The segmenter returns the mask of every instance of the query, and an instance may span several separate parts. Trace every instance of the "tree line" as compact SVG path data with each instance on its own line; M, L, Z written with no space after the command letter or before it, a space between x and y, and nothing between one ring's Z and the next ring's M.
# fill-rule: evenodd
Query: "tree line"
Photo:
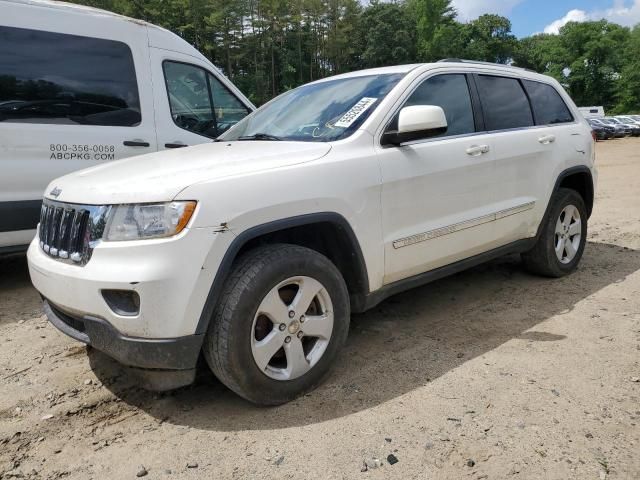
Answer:
M538 34L518 40L512 33L510 19L494 14L487 14L469 22L460 22L450 0L404 0L390 1L372 0L364 6L359 0L74 0L78 3L94 6L160 25L178 34L208 57L258 106L282 92L316 79L364 68L456 58L511 64L553 76L563 84L578 105L603 105L609 112L628 113L640 111L640 26L628 28L604 20L580 23L571 22L562 27L558 35Z

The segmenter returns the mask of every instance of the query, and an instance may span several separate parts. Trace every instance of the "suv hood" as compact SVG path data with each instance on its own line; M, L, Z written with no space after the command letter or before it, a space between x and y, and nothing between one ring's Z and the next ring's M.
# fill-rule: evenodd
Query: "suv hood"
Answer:
M174 150L168 150L110 162L66 175L50 183L44 197L63 202L89 204L116 204L170 201L181 191L192 184L232 176L290 166L315 160L324 156L330 151L331 146L325 143L316 143L273 141L238 141L212 143ZM61 191L55 199L51 194L54 189Z

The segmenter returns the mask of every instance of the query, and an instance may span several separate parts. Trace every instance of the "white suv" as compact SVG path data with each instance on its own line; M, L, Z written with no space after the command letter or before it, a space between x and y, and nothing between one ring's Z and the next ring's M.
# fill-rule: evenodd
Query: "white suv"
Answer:
M574 271L582 255L594 197L594 142L591 129L561 86L551 78L513 67L451 60L443 63L400 66L355 72L314 82L283 94L238 123L212 144L150 154L73 173L52 182L46 191L38 235L28 250L30 273L50 321L63 332L137 369L150 388L166 389L192 383L201 352L216 376L236 393L257 404L281 404L316 386L328 373L347 337L351 312L364 312L389 296L505 254L520 253L528 270L556 278Z

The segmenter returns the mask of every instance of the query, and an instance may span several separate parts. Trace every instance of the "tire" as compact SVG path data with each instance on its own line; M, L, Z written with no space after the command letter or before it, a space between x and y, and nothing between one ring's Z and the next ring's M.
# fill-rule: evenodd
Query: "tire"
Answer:
M276 244L259 247L245 254L235 262L220 299L215 309L204 341L203 352L208 365L221 382L242 397L258 405L277 405L285 403L314 388L326 378L347 338L350 318L350 299L344 279L336 267L328 258L313 250L295 245ZM318 293L307 302L319 287ZM308 309L302 305L309 303ZM280 349L271 354L281 344Z
M551 198L549 215L544 219L538 239L533 249L521 255L525 268L532 273L544 276L557 278L567 275L575 270L583 254L586 242L587 232L587 213L584 201L580 194L573 190L564 188L560 188ZM576 215L580 222L579 226L575 226ZM559 253L555 250L558 246ZM567 217L570 212L571 218ZM564 239L564 243L560 242Z

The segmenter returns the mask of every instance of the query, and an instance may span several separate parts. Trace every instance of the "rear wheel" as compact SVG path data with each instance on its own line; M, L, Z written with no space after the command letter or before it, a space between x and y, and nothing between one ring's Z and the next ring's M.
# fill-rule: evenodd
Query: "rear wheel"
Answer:
M350 313L348 292L341 274L330 260L313 250L293 245L269 245L249 252L236 263L216 308L204 344L204 356L213 372L224 384L243 397L257 404L272 405L284 403L315 387L327 375L347 337Z
M587 230L587 214L583 199L575 190L560 188L552 197L550 214L545 220L536 244L532 250L522 254L523 263L528 270L537 274L553 277L561 277L575 270L582 256L586 242Z

